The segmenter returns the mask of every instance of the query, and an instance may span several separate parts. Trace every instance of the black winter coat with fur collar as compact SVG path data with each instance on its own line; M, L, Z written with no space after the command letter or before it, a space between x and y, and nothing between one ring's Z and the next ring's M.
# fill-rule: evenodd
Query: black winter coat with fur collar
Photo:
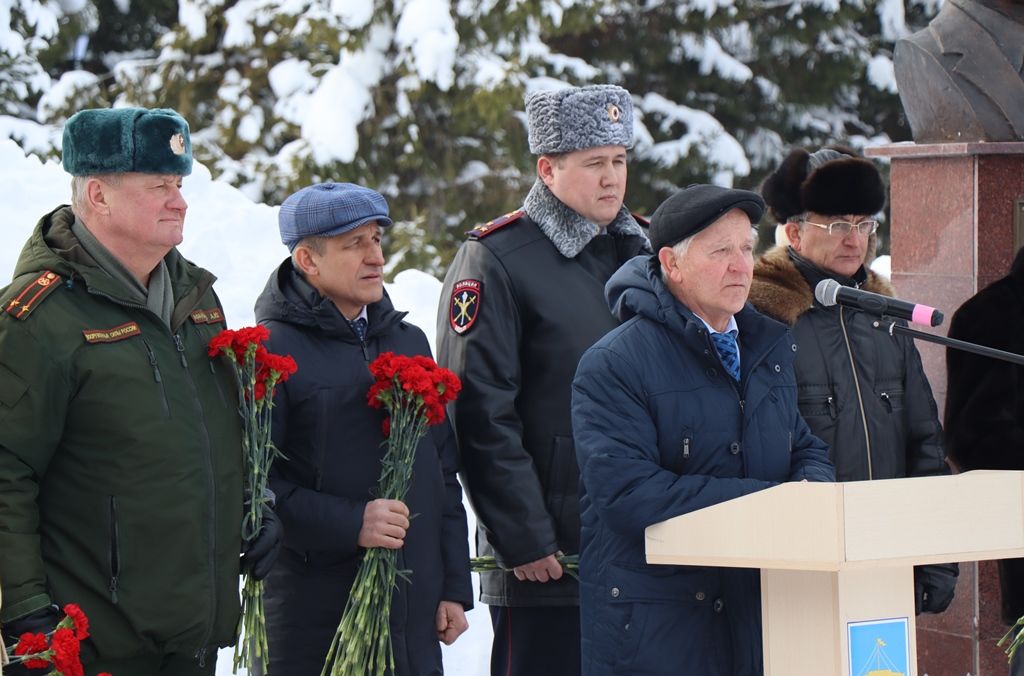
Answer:
M890 335L871 326L872 317L858 310L839 306L825 307L815 301L811 284L794 262L787 247L773 248L757 261L749 301L764 313L791 326L798 346L796 365L799 407L814 434L828 442L838 481L845 481L947 474L936 404L912 338ZM876 293L893 296L890 284L870 270L860 288ZM817 271L824 279L827 273Z

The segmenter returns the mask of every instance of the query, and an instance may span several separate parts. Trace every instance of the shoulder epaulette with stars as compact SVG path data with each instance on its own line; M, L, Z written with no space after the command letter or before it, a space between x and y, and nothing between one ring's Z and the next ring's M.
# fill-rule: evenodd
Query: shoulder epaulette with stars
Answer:
M520 219L526 213L521 209L508 213L485 224L478 225L466 233L470 239L479 239L491 234L501 228Z
M4 310L10 315L19 320L25 320L40 303L57 288L61 285L62 280L61 276L51 271L44 271L41 275L21 291L17 296L6 303Z
M636 212L631 212L631 214L636 221L645 228L649 228L650 224L649 219Z

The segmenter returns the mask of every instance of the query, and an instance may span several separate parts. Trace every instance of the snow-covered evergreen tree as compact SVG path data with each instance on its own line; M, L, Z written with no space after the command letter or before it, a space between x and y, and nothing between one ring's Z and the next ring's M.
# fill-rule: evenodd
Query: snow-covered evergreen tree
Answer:
M196 157L255 199L277 203L300 186L323 179L360 182L385 192L404 227L393 230L394 248L405 252L399 268L414 267L440 272L465 229L518 206L533 177L533 160L527 149L522 97L537 88L607 82L623 85L633 93L639 122L627 204L648 213L676 187L701 180L754 188L790 145L841 142L857 146L910 138L895 90L891 58L894 41L927 23L941 0L338 0L11 0L14 8L0 15L0 102L9 118L0 118L0 132L14 137L27 121L57 125L76 107L117 104L176 107L193 125Z

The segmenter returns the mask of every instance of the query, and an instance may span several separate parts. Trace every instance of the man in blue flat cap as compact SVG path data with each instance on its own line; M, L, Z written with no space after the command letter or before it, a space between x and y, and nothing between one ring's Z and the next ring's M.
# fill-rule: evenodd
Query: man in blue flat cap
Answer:
M367 365L383 352L430 356L429 345L421 329L403 321L406 313L396 311L384 291L382 230L392 224L385 198L374 190L349 183L324 183L303 188L283 201L279 215L281 239L292 253L271 276L256 304L256 318L271 330L268 349L294 356L299 371L276 390L272 431L275 445L285 456L274 463L270 480L286 533L284 550L267 580L265 596L270 652L270 674L313 676L320 674L365 550L373 546L400 549L400 567L412 573L397 583L391 615L391 639L395 660L394 676L425 676L443 673L440 643L451 644L468 626L464 611L472 607L466 515L457 478L458 460L454 436L449 423L433 426L417 448L412 486L404 501L372 499L380 473L385 440L382 427L386 412L368 407L366 396L373 380Z
M59 207L42 218L22 252L11 285L0 292L0 575L4 642L10 646L24 632L51 632L61 616L60 605L78 603L90 620L90 638L81 645L86 674L105 672L136 676L196 676L214 674L217 648L234 643L239 613L238 587L242 493L241 428L237 413L235 378L229 364L208 358L208 343L224 326L224 312L212 288L214 276L184 259L175 248L182 240L186 205L180 186L193 167L188 123L171 109L120 108L81 111L68 120L63 135L62 165L72 176L72 205ZM260 537L241 563L259 578L272 562L280 532L271 513Z
M606 288L609 306L623 323L584 353L573 383L572 415L581 480L581 599L583 674L590 676L618 674L748 676L763 674L759 574L758 570L646 564L643 530L650 525L787 481L833 481L835 476L825 444L812 434L797 409L793 337L785 326L758 313L746 302L753 271L754 224L761 216L765 205L757 193L698 184L672 195L652 215L650 233L655 255L636 257L613 275Z

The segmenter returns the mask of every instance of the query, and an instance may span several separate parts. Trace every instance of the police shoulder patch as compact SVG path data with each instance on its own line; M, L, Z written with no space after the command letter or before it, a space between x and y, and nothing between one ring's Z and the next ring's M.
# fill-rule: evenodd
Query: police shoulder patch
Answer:
M27 286L14 298L6 302L4 309L8 314L20 320L25 320L43 300L49 296L53 291L61 285L62 277L51 271L44 271L40 276Z
M450 300L449 319L452 330L459 335L463 335L471 329L480 314L482 298L482 282L474 279L464 279L456 282L453 287Z
M470 239L480 239L496 231L505 226L518 220L525 215L524 210L520 209L509 213L484 224L478 225L467 233Z

